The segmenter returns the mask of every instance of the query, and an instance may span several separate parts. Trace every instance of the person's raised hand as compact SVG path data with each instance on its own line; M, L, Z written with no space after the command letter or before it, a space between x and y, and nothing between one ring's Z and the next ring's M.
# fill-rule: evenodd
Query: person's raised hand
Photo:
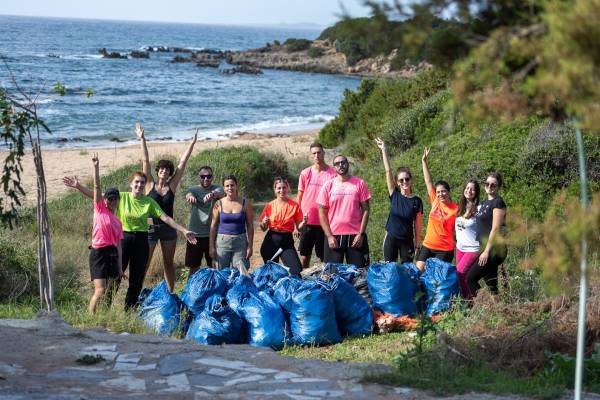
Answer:
M422 158L422 161L427 162L430 151L430 149L426 147L425 146Z
M380 138L378 137L374 139L378 147L382 152L386 150L386 146L384 141Z
M144 134L144 130L142 126L139 122L137 122L135 128L135 132L138 137L138 138L143 139L145 138Z
M92 161L94 166L94 167L98 167L99 165L99 160L98 155L97 153L93 153Z
M191 193L187 193L185 197L186 201L191 204L195 204L196 202L197 201L195 196Z
M76 189L80 182L76 176L66 176L62 178L64 185L68 187L74 188Z
M195 133L192 139L192 142L195 143L196 143L196 142L198 138L199 128L196 128Z

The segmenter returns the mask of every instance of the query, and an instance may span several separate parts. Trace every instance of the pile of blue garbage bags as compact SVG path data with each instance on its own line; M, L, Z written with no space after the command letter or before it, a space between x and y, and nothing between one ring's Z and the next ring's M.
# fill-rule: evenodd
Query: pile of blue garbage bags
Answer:
M289 275L286 268L274 262L269 262L245 277L234 269L222 269L202 268L192 275L180 295L170 293L164 280L153 289L145 289L140 296L140 316L146 325L158 335L169 336L177 333L202 344L210 345L247 343L254 346L270 347L277 350L286 345L327 345L341 342L344 337L370 335L373 331L373 309L396 316L413 316L423 312L430 316L449 310L453 297L459 294L458 280L455 266L436 259L429 259L423 274L411 263L373 263L365 270L346 264L325 264L324 268L303 279Z

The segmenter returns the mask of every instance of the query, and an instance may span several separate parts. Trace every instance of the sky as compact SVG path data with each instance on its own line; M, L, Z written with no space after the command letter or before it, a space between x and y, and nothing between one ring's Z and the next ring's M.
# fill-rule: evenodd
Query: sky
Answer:
M341 14L341 3L352 17L369 15L368 8L364 7L361 0L168 0L4 0L0 0L0 15L18 15L123 20L172 22L214 24L247 25L312 24L328 26L336 22Z

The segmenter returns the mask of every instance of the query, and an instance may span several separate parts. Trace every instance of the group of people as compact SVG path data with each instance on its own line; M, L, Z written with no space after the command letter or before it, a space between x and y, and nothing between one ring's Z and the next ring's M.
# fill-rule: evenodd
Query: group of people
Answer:
M213 183L214 175L211 165L199 168L199 184L187 189L185 198L192 208L187 228L174 221L173 214L176 191L197 140L197 132L179 161L176 169L170 160L158 160L152 176L144 130L138 122L136 129L142 152L142 170L132 173L129 180L130 192L120 192L115 188L108 188L102 196L99 174L99 161L97 155L92 158L94 169L94 191L82 185L75 176L62 178L65 185L76 189L93 200L94 210L91 251L89 257L90 273L95 289L88 307L90 313L94 312L100 298L116 286L129 268L129 285L125 299L126 310L136 307L147 269L157 244L161 244L165 280L170 291L174 290L175 278L174 257L178 232L186 238L185 265L190 268L190 276L203 265L219 268L232 267L247 275L254 239L254 216L252 202L240 194L237 178L232 175L223 176L222 185ZM451 201L449 184L441 179L433 185L428 166L429 149L425 149L422 159L423 174L431 207L425 237L421 243L422 200L412 191L412 172L406 167L399 167L393 177L385 143L380 138L375 141L381 150L391 206L383 246L384 261L416 261L416 266L423 271L427 259L433 257L449 262L453 259L456 239L456 261L462 295L470 299L479 289L479 281L482 277L493 293L497 292L498 268L506 256L506 248L499 239L507 207L498 193L503 178L495 172L485 179L486 200L479 202L479 182L471 180L466 183L458 205ZM363 268L370 264L367 230L371 194L364 180L350 174L349 160L341 154L334 157L332 166L326 165L323 145L314 142L310 147L312 165L302 170L299 179L297 202L290 197L290 183L286 177L275 177L273 184L275 199L266 204L259 217L259 228L266 232L260 251L263 261L281 262L292 275L299 275L301 270L308 267L313 253L323 262L348 263ZM294 244L294 232L299 236L298 252Z

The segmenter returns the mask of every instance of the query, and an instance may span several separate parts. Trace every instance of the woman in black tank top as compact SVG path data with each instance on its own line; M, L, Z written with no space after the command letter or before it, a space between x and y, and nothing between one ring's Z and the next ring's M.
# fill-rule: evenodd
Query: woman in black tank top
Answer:
M169 217L173 218L173 213L176 189L184 173L187 162L192 152L198 136L198 128L188 147L181 157L176 170L171 160L159 160L155 167L156 179L152 176L148 152L143 128L140 123L136 123L136 134L140 139L143 158L143 171L148 178L146 185L146 194L155 200ZM174 258L177 236L177 232L159 219L153 219L148 231L149 254L147 269L150 264L156 245L160 240L164 266L164 277L170 292L174 290L175 277Z

